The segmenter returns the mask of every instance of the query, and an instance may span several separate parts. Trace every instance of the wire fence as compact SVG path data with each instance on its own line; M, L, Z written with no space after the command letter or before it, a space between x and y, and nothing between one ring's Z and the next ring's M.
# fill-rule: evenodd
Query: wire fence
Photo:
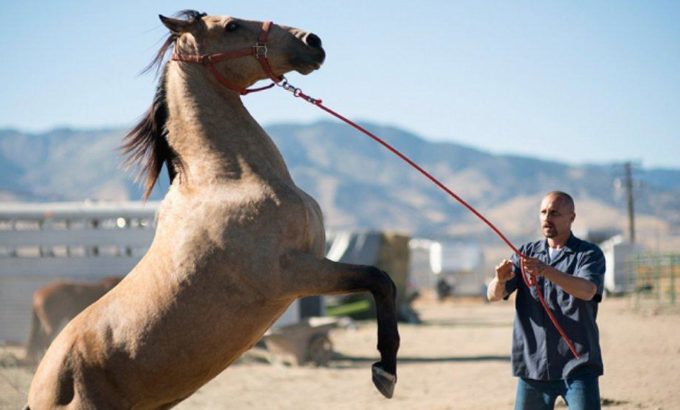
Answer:
M633 289L631 295L634 307L638 308L645 304L666 305L676 305L680 294L680 254L672 253L638 253L630 256L626 261L626 276L631 281L629 289Z

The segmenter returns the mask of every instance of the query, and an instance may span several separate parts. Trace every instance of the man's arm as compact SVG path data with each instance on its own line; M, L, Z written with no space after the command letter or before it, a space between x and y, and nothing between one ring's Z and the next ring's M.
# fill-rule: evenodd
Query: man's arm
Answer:
M506 282L516 275L514 274L512 262L508 260L505 260L495 267L495 276L489 284L487 288L487 299L491 302L502 300L506 295Z
M500 282L495 276L487 287L487 297L488 301L493 302L498 301L502 299L506 296L505 293L505 282Z
M530 274L538 276L543 276L564 290L564 291L577 298L588 301L594 297L597 291L597 286L592 282L586 279L564 273L551 266L547 265L535 258L523 258L523 262L526 269Z

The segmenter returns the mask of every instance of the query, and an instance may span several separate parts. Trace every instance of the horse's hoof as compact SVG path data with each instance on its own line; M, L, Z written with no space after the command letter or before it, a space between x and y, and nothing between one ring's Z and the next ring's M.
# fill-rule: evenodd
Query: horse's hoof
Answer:
M380 362L375 362L372 367L372 380L377 389L387 398L392 398L395 386L397 379L396 375L390 373L386 371L380 366Z

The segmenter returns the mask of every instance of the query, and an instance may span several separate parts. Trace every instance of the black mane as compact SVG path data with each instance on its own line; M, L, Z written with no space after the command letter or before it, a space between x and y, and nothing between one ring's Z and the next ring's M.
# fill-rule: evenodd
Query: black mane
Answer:
M152 104L148 111L129 133L124 137L121 149L126 158L124 163L129 167L135 167L139 169L136 180L144 182L144 199L148 199L165 162L171 183L177 175L181 173L183 167L181 159L168 143L166 125L169 113L167 107L165 83L167 68L163 68ZM142 72L147 72L155 66L157 72L161 70L166 53L174 48L178 35L171 32L165 40L155 57ZM179 12L175 16L192 22L207 15L193 10L184 10Z

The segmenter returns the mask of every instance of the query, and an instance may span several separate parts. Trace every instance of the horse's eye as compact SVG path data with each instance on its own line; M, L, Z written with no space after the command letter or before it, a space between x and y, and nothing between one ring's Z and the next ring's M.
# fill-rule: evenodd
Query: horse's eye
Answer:
M227 32L231 32L235 31L238 27L238 25L236 22L232 21L226 25L225 30Z

